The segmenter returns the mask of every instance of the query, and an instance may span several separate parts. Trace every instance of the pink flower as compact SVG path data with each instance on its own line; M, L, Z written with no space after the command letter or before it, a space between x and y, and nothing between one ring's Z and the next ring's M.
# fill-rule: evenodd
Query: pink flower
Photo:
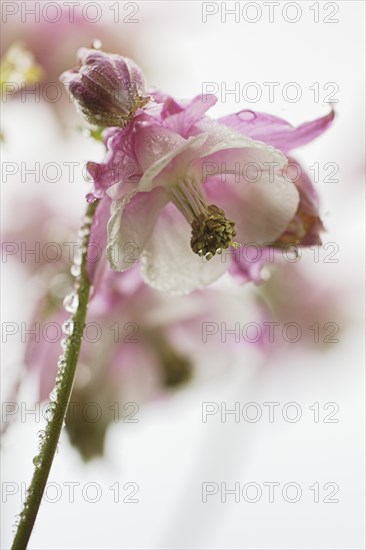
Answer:
M78 52L79 67L62 74L60 78L68 88L70 93L76 100L89 123L102 127L125 126L129 123L137 109L143 107L150 101L149 97L144 95L145 85L142 73L138 66L130 59L114 54L107 54L101 51L91 49L81 48Z
M110 214L108 225L107 254L111 268L123 271L131 266L126 260L126 251L132 242L136 253L133 261L141 259L143 279L149 284L158 289L175 293L190 291L208 284L219 278L232 264L232 256L236 247L251 242L281 246L291 239L300 243L317 241L319 231L322 227L317 210L317 197L307 176L297 183L282 173L289 160L275 145L287 153L292 147L308 142L327 128L333 118L333 114L296 128L277 118L250 112L250 119L247 111L215 121L205 116L206 111L217 101L212 95L198 97L183 104L155 92L156 104L135 117L130 126L124 130L111 129L104 135L108 153L103 164L89 163L89 171L95 182L94 197L103 197L97 213L106 218ZM226 248L230 254L221 254Z
M126 249L132 242L142 265L142 275L145 281L156 288L174 293L187 292L215 281L226 271L230 262L220 254L225 250L254 240L259 243L274 242L284 233L298 208L299 194L295 185L283 177L281 171L287 165L287 159L279 150L260 141L255 141L205 116L205 112L217 101L213 96L200 96L183 105L170 98L137 116L127 129L110 131L106 133L107 157L103 164L90 163L89 170L95 181L95 196L104 198L96 213L104 213L111 203L111 214L108 225L107 257L112 268L122 271L132 266L126 260ZM237 164L241 170L239 177L231 173ZM207 166L216 168L213 176L207 175Z

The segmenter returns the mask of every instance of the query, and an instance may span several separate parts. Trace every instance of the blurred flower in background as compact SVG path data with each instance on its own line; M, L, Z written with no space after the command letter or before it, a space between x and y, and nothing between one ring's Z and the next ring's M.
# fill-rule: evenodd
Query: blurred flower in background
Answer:
M20 86L29 84L33 84L40 81L43 75L43 69L36 62L33 53L29 50L20 42L12 44L2 57L0 69L1 73L1 81L0 79L2 93L7 82Z
M236 337L229 339L222 337L221 324L229 330L240 320L244 323L255 319L260 323L260 312L253 300L238 287L233 291L216 288L198 291L187 296L170 296L152 289L140 279L138 265L124 273L106 270L90 304L77 373L66 424L70 439L86 460L103 454L105 435L110 424L131 413L128 403L135 403L137 407L149 400L162 398L191 380L203 378L197 372L204 356L209 365L206 376L210 378L217 375L218 364L223 365L219 370L222 374L235 357L241 357L246 345L255 345L261 355L261 337L245 341ZM72 329L69 321L68 305L63 306L64 298L73 288L73 257L69 255L74 249L76 220L68 219L45 201L34 199L17 205L22 224L4 235L2 249L16 261L22 258L21 250L47 249L48 253L21 264L27 273L36 280L37 291L34 299L34 313L29 327L41 326L41 339L31 336L27 341L24 358L25 368L37 373L40 401L46 401L54 386L61 341ZM90 407L101 411L97 420L88 417L84 411ZM56 245L64 254L53 255L50 249ZM216 365L210 364L210 358L216 360Z
M103 455L105 436L111 423L131 414L131 409L153 399L160 399L188 382L201 379L205 361L212 364L202 379L218 376L217 365L222 364L219 374L223 374L232 362L245 356L246 346L254 347L262 359L273 358L273 352L283 350L294 335L290 330L288 342L282 337L285 324L296 325L302 334L297 341L302 347L318 344L317 349L323 349L338 334L337 321L344 327L344 312L337 288L326 287L313 279L300 264L275 258L275 264L270 264L269 278L257 287L234 285L225 280L221 285L182 296L170 296L153 289L141 280L138 265L123 273L106 269L90 304L77 373L66 424L70 440L85 460ZM73 283L72 267L77 221L66 217L46 202L35 200L18 204L21 224L3 237L2 249L20 261L22 246L29 250L50 246L48 255L42 254L39 261L28 261L22 265L29 275L36 279L38 291L30 328L39 323L43 337L38 341L33 337L27 340L24 359L25 368L37 373L40 401L45 402L53 389L62 340L72 329L68 321L69 315L63 305L64 296L71 292ZM51 248L56 242L62 252L54 263Z
M65 120L70 116L75 117L75 110L64 87L59 81L60 74L75 64L75 53L81 46L100 47L102 43L108 51L122 53L137 60L138 52L134 46L140 27L135 25L125 26L122 34L119 25L113 25L104 17L93 22L85 16L82 3L71 8L58 3L56 13L37 17L40 7L39 2L27 2L28 17L22 16L23 5L9 17L7 23L3 28L1 45L2 93L5 98L18 98L23 102L32 96L40 101L45 101L51 104L61 124L65 126ZM107 9L105 15L109 15ZM134 40L131 39L133 32Z
M267 271L268 280L257 286L258 304L263 307L263 316L267 323L274 323L278 326L273 325L274 333L285 334L285 337L275 339L279 345L271 347L285 351L289 343L296 343L303 348L314 348L320 351L324 351L343 337L345 332L352 325L352 317L347 310L347 305L343 298L346 288L345 285L342 292L339 284L317 277L303 265L296 262L301 258L284 261L277 257L275 261Z

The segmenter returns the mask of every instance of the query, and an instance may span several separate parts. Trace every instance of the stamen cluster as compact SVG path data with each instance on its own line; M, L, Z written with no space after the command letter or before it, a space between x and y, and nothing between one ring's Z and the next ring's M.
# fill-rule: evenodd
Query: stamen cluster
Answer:
M204 256L208 261L216 254L221 254L223 249L227 249L230 245L235 247L240 246L233 240L236 234L234 222L226 218L224 211L212 203L207 208L206 213L202 213L194 218L191 225L192 229L192 235L190 243L193 251L200 256Z

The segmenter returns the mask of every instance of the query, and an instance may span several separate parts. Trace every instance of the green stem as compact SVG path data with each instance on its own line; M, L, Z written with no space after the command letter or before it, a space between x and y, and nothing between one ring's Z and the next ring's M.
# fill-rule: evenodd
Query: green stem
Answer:
M26 498L12 547L13 550L25 550L32 532L49 474L57 448L60 436L71 395L84 330L90 290L90 284L87 273L87 250L89 242L91 225L98 201L87 206L82 239L82 252L80 274L76 280L75 289L78 299L78 306L71 320L72 332L66 339L66 346L64 356L61 360L56 380L57 397L52 404L52 415L46 427L42 444L39 454L34 460L36 466L31 483L28 489Z

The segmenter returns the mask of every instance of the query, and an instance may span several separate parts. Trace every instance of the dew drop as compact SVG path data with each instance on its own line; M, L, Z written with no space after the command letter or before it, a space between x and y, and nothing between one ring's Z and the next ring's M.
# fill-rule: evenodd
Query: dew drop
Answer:
M81 265L82 261L82 250L80 245L79 245L74 255L73 261L74 265Z
M92 48L95 49L100 50L102 47L102 43L100 39L94 39L92 43Z
M66 351L68 346L68 340L69 339L65 338L63 339L62 339L60 343L61 347L64 351Z
M239 112L236 116L240 119L246 121L251 121L256 118L256 114L252 111L248 110L246 110Z
M79 303L78 295L74 292L72 292L66 296L63 302L64 307L67 312L71 313L75 313L78 307Z
M92 193L88 193L86 196L86 199L89 204L90 204L96 201L97 199L95 197Z
M261 280L265 282L266 281L270 280L271 276L271 274L269 270L265 267L263 267L260 272L260 276Z
M81 268L80 265L76 264L73 264L71 267L70 271L73 276L75 277L79 277L81 272Z
M153 139L151 139L149 143L147 145L148 150L150 150L152 154L157 155L161 153L162 151L162 146L160 142L155 138Z
M52 402L56 402L57 398L57 389L55 388L50 392L49 397Z
M61 369L65 368L66 364L66 360L64 356L62 355L59 359L57 365L59 369Z
M38 455L36 455L33 459L33 463L36 468L39 468L41 465L41 457Z
M47 421L51 421L53 419L55 411L56 406L57 405L53 402L47 405L45 412L45 416ZM46 436L43 436L43 440L45 437ZM57 378L56 380L56 385L57 383Z
M63 333L69 336L72 335L74 328L74 322L71 320L66 320L62 325L62 329ZM59 366L61 366L60 364Z

